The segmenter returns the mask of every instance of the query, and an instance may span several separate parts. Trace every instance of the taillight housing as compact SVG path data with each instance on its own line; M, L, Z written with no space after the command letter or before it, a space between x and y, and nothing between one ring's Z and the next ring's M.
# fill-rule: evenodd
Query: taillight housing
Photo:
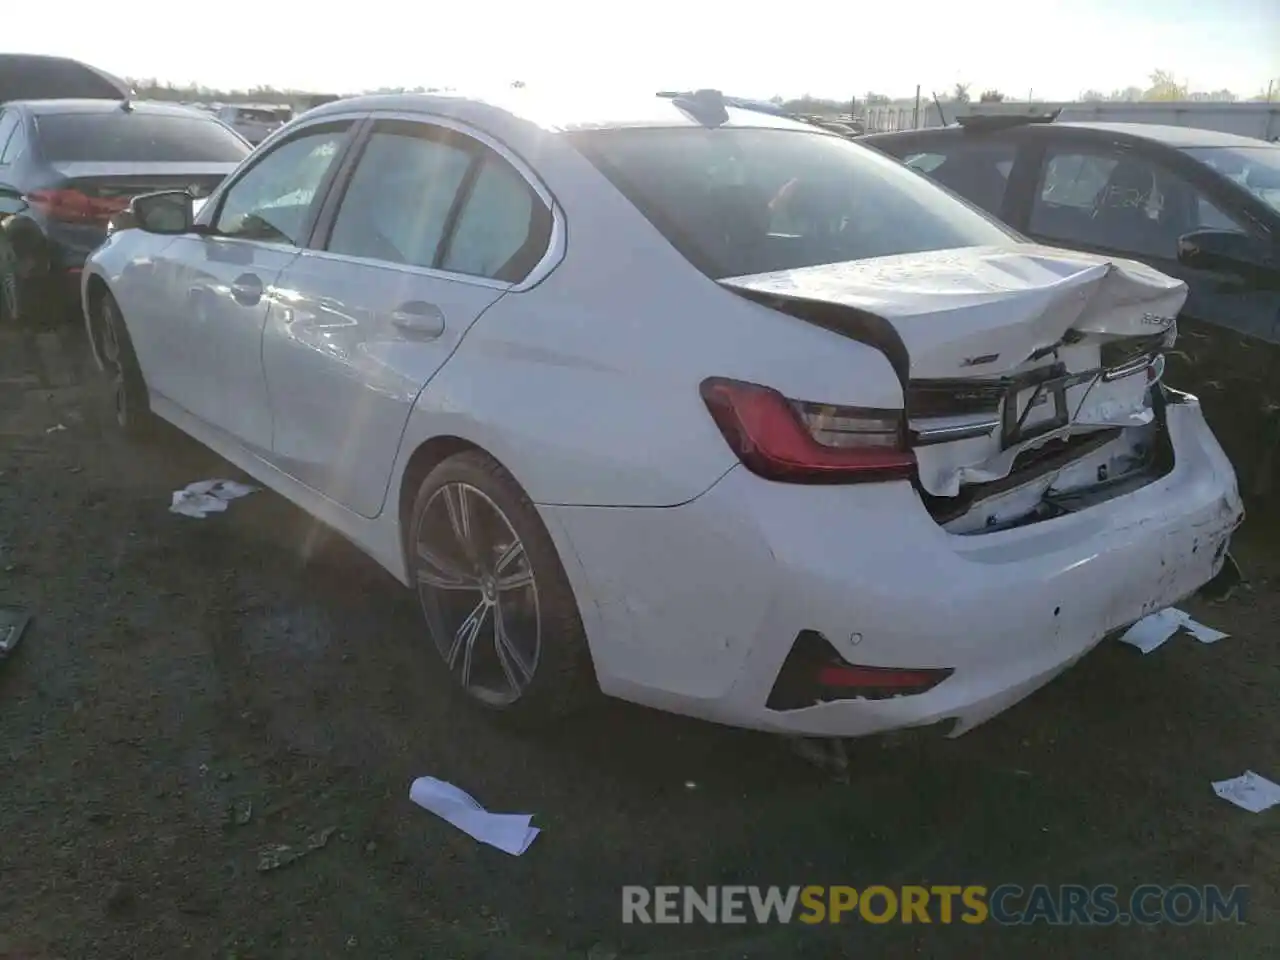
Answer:
M907 479L914 476L916 462L908 446L904 411L837 406L790 399L773 388L724 378L709 378L701 384L701 396L729 446L748 469L766 479L783 482L817 484L839 484Z
M61 222L106 225L110 218L128 207L129 199L122 197L107 198L90 196L75 189L35 190L26 196L27 202L40 210L50 219Z

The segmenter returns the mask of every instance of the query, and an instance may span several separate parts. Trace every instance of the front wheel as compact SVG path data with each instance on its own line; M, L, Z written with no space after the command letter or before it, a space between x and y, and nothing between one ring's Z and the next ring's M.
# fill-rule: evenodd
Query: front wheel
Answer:
M149 394L118 304L110 293L102 293L98 306L99 340L104 367L112 380L115 415L118 425L130 439L147 440L154 436L156 420L150 409Z
M532 503L502 465L480 451L466 451L443 460L423 481L413 505L407 547L411 575L434 647L455 685L471 702L525 722L544 721L565 715L582 705L596 684L576 601L553 544Z

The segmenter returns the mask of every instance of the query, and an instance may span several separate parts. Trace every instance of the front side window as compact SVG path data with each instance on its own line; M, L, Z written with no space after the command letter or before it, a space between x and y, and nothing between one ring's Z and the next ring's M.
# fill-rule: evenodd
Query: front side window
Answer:
M464 141L420 124L392 122L381 124L370 137L343 196L327 246L331 252L397 264L433 267L459 190L475 156Z
M1231 147L1187 148L1184 152L1242 186L1278 212L1280 212L1280 145L1259 145L1255 147Z
M347 134L348 124L339 124L305 133L276 146L249 169L227 191L214 226L217 233L231 237L297 245L301 245L308 214L316 193L337 156Z
M801 130L721 128L593 130L572 135L576 146L694 265L712 277L724 278L921 251L1010 243L1018 234L953 198L893 159L836 136Z

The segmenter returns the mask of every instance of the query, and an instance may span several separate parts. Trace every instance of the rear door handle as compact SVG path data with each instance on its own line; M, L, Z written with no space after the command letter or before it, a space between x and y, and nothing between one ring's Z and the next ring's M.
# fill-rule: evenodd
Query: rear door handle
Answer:
M255 306L260 300L263 293L263 286L260 278L252 274L243 274L235 279L230 286L230 291L233 299L238 303L245 306Z
M434 304L418 301L401 304L391 315L391 323L397 328L418 339L434 339L440 337L445 331L445 318L441 309Z

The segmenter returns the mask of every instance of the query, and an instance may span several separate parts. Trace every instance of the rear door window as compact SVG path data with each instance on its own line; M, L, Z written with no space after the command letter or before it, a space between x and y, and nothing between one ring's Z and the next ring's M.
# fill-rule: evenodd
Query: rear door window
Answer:
M48 113L36 117L37 139L43 156L50 162L84 162L107 163L130 162L237 162L247 156L249 149L235 134L211 118L197 114L186 115L131 112L122 109L89 113Z
M330 252L397 264L433 268L459 191L475 156L463 139L424 125L393 122L383 122L370 137L343 196L327 246Z
M925 152L910 153L902 159L906 165L922 173L983 209L997 216L1001 215L1009 178L1016 158L1017 146L1012 143L991 140L973 141L955 140L954 145L936 146Z
M1152 158L1123 148L1102 145L1086 148L1061 147L1049 149L1031 210L1029 233L1063 246L1077 246L1117 252L1138 259L1176 261L1179 238L1190 231L1207 227L1245 232L1245 228L1189 182Z

